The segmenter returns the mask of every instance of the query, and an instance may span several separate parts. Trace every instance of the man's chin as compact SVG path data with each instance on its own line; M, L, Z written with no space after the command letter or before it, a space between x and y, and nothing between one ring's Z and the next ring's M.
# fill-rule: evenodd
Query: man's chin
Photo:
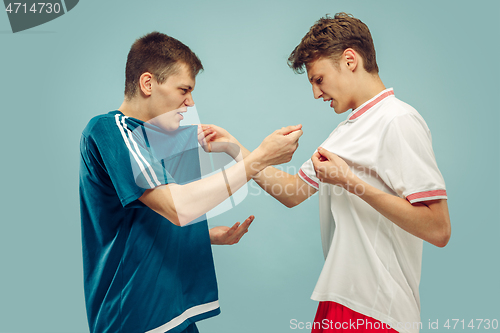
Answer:
M343 109L336 107L334 107L334 109L335 113L340 114L342 114L350 110L348 109Z
M149 123L165 131L173 131L177 130L180 126L180 122L163 122L159 119L155 119L149 122Z
M177 130L180 126L180 124L169 124L165 126L160 127L164 130L167 131L173 131Z

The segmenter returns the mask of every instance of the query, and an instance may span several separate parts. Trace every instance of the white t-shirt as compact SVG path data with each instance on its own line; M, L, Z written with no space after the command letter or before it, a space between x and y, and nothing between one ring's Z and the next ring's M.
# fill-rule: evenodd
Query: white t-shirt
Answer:
M306 183L319 190L320 224L325 263L312 296L312 300L337 302L355 311L390 325L399 332L418 332L420 317L419 285L420 279L423 241L400 228L358 197L340 187L320 182L316 177L312 162L308 160L301 167L298 174ZM343 158L358 177L369 184L387 193L407 199L410 203L447 198L444 180L437 166L432 147L431 134L424 120L414 108L396 98L392 88L383 91L356 109L335 129L321 146Z

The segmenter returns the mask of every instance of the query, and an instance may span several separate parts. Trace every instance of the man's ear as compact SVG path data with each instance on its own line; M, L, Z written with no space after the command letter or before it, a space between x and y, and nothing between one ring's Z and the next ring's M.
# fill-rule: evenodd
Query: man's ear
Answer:
M342 59L342 60L345 64L349 70L354 71L356 68L358 64L359 57L357 53L352 48L348 48L343 52Z
M153 78L152 74L148 72L144 72L140 77L139 82L140 89L142 93L146 96L150 96L152 91L152 82Z

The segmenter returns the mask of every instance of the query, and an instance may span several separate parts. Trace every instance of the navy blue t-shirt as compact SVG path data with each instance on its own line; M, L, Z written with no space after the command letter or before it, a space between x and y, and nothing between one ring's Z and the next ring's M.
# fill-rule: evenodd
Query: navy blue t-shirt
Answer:
M81 135L80 189L85 297L89 326L92 333L180 332L193 322L219 314L218 293L207 222L204 216L196 220L200 222L181 227L175 225L137 200L147 189L174 182L180 184L196 180L200 177L196 126L186 126L172 132L166 132L150 124L125 116L119 110L92 118Z

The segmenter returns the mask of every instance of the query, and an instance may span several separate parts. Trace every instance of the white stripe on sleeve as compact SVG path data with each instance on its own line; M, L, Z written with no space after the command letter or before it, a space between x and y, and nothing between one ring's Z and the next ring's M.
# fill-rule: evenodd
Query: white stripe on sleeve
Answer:
M121 125L119 119L120 114L116 114L115 116L115 120L124 141L127 147L132 155L139 166L140 169L151 188L154 188L155 186L151 181L150 177L149 176L145 170L144 166L130 145L130 143L125 133L124 129Z
M125 116L122 120L122 125L123 123L124 128L128 133L130 140L133 144L136 151L139 157L141 158L148 168L151 174L156 185L154 186L158 186L162 185L158 179L155 172L154 171L149 163L144 157L140 151L136 142L134 141L132 133L127 127L126 122L125 124L125 119L129 117Z

